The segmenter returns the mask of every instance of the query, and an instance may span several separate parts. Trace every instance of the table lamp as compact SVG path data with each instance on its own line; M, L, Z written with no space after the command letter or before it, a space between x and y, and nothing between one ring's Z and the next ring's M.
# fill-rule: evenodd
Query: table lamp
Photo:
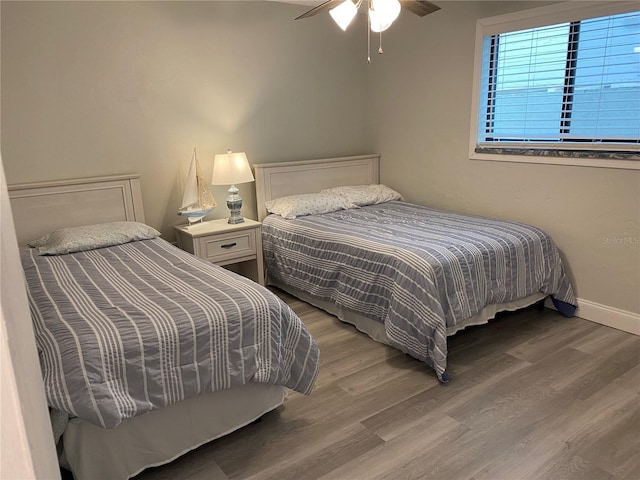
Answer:
M230 212L230 216L228 220L228 224L236 224L244 222L244 218L241 215L242 199L235 184L245 183L255 181L245 152L233 153L229 150L224 154L216 154L215 156L212 180L212 185L231 185L228 191L229 195L226 199L227 206Z

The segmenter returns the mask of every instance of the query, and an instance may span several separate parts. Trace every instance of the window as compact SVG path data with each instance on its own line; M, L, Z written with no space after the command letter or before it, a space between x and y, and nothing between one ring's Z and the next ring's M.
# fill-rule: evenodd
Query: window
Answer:
M607 5L601 5L595 10L561 4L559 15L557 5L479 22L475 79L474 106L475 128L471 135L471 158L502 157L528 157L532 162L544 158L544 163L570 163L640 169L640 41L640 11L625 11L608 15L595 15L607 10ZM613 2L613 9L629 9L628 2ZM538 25L528 27L527 18ZM549 22L559 18L567 21ZM566 161L573 158L588 160Z

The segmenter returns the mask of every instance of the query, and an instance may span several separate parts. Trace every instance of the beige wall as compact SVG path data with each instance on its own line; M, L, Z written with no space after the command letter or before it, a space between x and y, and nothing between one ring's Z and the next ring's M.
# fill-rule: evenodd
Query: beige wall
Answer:
M406 194L408 200L432 206L531 223L549 231L561 251L578 297L592 302L639 314L640 305L640 172L597 168L476 161L468 159L475 25L476 19L543 4L539 2L442 2L443 10L423 18L403 15L384 38L385 54L373 60L369 79L371 136L372 149L382 154L381 179Z
M361 61L364 44L356 33L339 34L328 15L305 21L293 21L306 7L267 2L242 1L148 2L2 2L2 151L8 183L134 172L141 173L147 221L172 240L172 224L184 222L176 214L193 147L197 146L203 172L210 179L214 155L230 149L245 152L252 163L366 153L366 72ZM248 218L256 216L253 184L240 185ZM219 206L209 218L228 216L224 202L227 186L212 189Z

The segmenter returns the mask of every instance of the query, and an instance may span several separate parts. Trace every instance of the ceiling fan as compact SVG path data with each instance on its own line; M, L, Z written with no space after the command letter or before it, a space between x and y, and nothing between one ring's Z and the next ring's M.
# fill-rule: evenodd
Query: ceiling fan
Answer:
M437 5L425 0L399 0L399 4L408 11L422 17L441 9ZM355 2L351 0L328 0L313 8L299 16L296 19L308 18L328 9L334 9L339 5L347 2L352 3L358 8L362 2L362 0ZM367 3L376 3L370 1Z
M367 62L370 63L370 32L380 33L380 46L378 52L382 55L382 32L388 29L398 16L402 7L416 15L422 17L441 9L437 5L425 0L328 0L297 17L296 20L311 17L328 9L330 14L339 27L345 31L356 16L358 10L363 3L367 4L368 16L368 53Z

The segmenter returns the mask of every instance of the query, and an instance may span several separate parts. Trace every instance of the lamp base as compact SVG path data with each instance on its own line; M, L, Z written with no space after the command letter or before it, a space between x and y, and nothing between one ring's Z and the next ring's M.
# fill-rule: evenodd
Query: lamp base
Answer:
M243 223L244 219L241 215L242 201L242 197L238 193L238 188L233 185L228 189L229 195L226 200L226 204L230 212L230 216L228 220L228 224L236 224Z
M232 215L229 218L227 223L230 224L237 224L242 223L245 221L243 217L239 215L236 216Z

